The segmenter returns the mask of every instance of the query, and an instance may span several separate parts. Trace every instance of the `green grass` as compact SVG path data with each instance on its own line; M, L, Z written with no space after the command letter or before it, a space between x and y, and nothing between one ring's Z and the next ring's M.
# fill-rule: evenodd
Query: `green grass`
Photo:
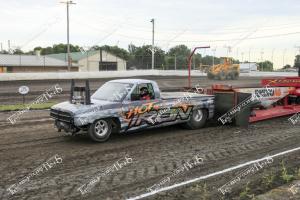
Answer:
M31 105L29 104L15 104L13 105L0 105L0 111L13 111L27 109L26 107ZM58 103L56 102L46 102L48 103L36 104L32 105L30 108L30 110L41 109L47 109L56 104Z

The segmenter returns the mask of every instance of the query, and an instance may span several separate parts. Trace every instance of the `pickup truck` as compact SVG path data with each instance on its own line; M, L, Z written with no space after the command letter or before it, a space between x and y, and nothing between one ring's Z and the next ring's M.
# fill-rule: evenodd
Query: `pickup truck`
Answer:
M122 133L177 124L181 124L190 129L197 129L203 127L208 119L212 118L214 114L214 95L208 95L200 94L193 92L161 92L155 81L140 79L119 79L106 82L89 98L89 87L82 88L74 93L72 87L70 101L62 102L51 107L50 116L55 119L55 125L59 132L63 130L68 133L76 134L80 131L84 131L93 140L97 142L103 142L109 139L111 133Z

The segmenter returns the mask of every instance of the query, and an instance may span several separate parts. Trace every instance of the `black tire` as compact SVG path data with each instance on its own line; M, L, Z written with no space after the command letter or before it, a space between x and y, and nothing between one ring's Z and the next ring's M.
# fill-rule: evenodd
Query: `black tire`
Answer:
M208 72L207 75L208 79L214 79L214 75L210 72Z
M108 140L112 132L112 120L110 119L100 119L98 120L97 120L92 124L89 127L88 131L88 135L93 141L98 142L104 142Z
M206 122L208 117L208 113L207 110L203 109L194 109L192 113L188 122L185 123L184 126L189 129L198 129L204 127L204 126ZM199 116L200 115L202 116Z
M221 80L225 80L226 78L227 77L225 72L221 71L218 75L218 79Z
M235 72L233 74L233 80L237 80L239 76L239 73Z
M227 76L227 80L228 79L234 80L234 72L229 72Z

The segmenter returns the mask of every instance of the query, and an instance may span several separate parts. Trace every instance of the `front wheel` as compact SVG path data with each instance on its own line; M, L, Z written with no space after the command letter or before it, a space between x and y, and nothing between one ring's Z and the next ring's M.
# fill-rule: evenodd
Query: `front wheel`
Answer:
M208 114L207 110L201 109L194 109L192 113L188 122L186 122L185 127L189 129L197 129L202 128L205 124L207 120L208 116Z
M110 136L112 131L112 121L109 119L101 119L97 120L92 124L89 126L88 133L89 137L94 141L99 142L103 142L109 139Z

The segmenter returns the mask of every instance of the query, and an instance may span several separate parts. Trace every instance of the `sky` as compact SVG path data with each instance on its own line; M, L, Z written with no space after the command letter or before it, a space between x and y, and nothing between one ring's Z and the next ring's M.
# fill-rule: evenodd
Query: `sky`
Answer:
M275 68L280 68L287 63L293 65L295 55L300 51L300 0L185 0L81 0L73 0L77 4L70 6L70 43L88 48L94 45L117 45L127 50L129 44L140 45L152 44L152 26L151 19L155 18L155 45L166 51L175 45L184 44L191 48L198 46L209 45L210 49L197 51L203 55L230 56L243 61L259 62L263 60L269 60L275 62ZM0 40L5 50L9 47L6 41L10 40L13 48L19 47L24 51L32 50L36 46L44 47L59 43L66 43L66 5L56 0L41 1L33 0L0 0L1 12L0 23L1 27Z

